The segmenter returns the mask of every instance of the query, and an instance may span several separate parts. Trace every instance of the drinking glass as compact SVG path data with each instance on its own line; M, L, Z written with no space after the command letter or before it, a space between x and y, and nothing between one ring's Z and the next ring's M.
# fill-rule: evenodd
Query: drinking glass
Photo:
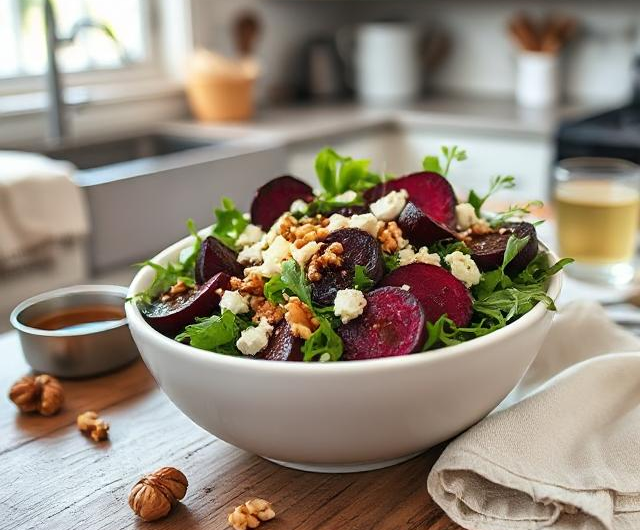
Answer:
M632 280L635 272L634 261L640 210L640 166L620 159L583 157L561 160L556 167L554 196L557 219L559 249L562 256L573 257L576 261L567 268L567 273L581 279L612 284L625 284Z

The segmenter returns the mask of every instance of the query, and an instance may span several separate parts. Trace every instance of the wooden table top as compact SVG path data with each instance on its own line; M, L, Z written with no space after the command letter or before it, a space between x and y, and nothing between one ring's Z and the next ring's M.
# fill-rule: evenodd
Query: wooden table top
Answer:
M54 417L21 414L6 395L13 382L30 371L22 355L17 335L12 332L0 336L0 388L6 396L0 402L0 433L0 530L47 529L116 530L134 528L212 530L229 528L226 515L247 500L258 497L271 501L277 514L275 519L260 526L266 530L400 530L404 529L455 530L461 528L452 523L429 497L426 486L427 472L443 448L437 448L408 462L383 470L353 474L315 474L284 468L222 442L198 427L179 411L158 388L144 364L139 361L121 371L102 377L83 380L63 380L65 403L61 412ZM165 519L147 524L136 517L126 503L130 489L141 476L163 466L173 466L184 472L190 482L186 497ZM111 426L109 441L97 445L80 434L75 425L76 416L87 410L96 410Z

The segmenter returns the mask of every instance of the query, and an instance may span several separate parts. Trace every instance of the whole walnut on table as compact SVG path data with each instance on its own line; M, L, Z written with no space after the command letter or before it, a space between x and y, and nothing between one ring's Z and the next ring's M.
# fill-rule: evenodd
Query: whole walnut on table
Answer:
M175 505L185 496L188 485L188 480L182 472L172 467L163 467L139 480L131 490L128 500L131 509L145 521L152 521L166 516Z
M61 408L64 400L64 392L61 384L56 378L45 374L35 376L26 376L17 381L11 388L9 393L9 397L22 412L37 412L42 415L49 416L56 414Z

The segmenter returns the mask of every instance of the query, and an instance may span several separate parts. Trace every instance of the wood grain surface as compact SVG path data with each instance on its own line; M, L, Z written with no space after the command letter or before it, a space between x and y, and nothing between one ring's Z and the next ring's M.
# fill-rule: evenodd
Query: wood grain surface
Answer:
M62 413L50 418L20 414L6 396L13 381L30 372L23 359L16 333L0 335L0 386L6 395L0 402L0 529L13 530L176 529L212 530L228 528L226 517L234 507L251 498L261 497L273 502L277 518L260 526L266 530L400 530L404 529L459 530L431 500L426 490L426 476L442 448L436 448L406 463L382 470L355 474L314 474L284 468L226 444L196 426L173 405L158 388L141 360L114 374L98 378L63 382L66 399ZM128 492L139 477L162 466L175 466L188 476L189 488L185 499L167 518L151 523L142 522L130 510L127 503ZM97 444L82 436L75 427L76 415L90 409L96 410L111 424L110 441Z

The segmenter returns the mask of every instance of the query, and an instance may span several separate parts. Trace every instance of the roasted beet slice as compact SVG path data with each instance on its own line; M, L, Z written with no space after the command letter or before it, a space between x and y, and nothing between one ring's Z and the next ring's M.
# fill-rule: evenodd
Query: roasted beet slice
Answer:
M301 349L304 341L297 337L293 336L289 324L284 319L276 325L272 335L266 348L259 352L258 356L263 359L281 361L303 361L303 355Z
M175 336L188 325L194 323L196 318L210 316L218 306L221 297L216 293L216 289L230 289L230 276L221 271L197 289L190 290L183 294L178 296L167 302L162 302L159 298L150 304L140 306L141 313L149 325L161 333L170 336Z
M291 176L281 176L268 182L258 189L251 205L251 217L252 223L262 227L263 229L268 230L278 218L286 211L288 211L292 203L298 199L308 202L313 201L313 190L309 185Z
M440 240L453 238L457 235L450 228L431 217L412 202L408 202L398 218L397 223L402 231L403 237L409 240L413 245L418 247L430 244Z
M243 266L237 262L237 254L232 250L227 247L214 237L208 236L203 242L196 260L195 277L197 285L203 284L218 273L223 272L231 276L243 277Z
M320 280L312 283L312 297L315 303L325 306L333 304L337 291L343 289L352 288L354 279L356 265L364 266L368 277L376 283L383 277L383 262L379 242L368 233L356 228L345 228L333 232L325 239L324 243L329 245L335 242L341 243L343 248L342 263L341 267L329 267L324 270Z
M349 360L357 360L404 355L418 351L425 342L425 312L418 298L410 292L397 287L383 287L370 292L366 296L367 304L362 315L337 329L344 343L344 359Z
M413 203L432 219L451 228L455 228L456 219L455 208L457 202L454 191L449 181L437 173L429 172L419 172L398 178L378 185L366 191L364 197L368 202L372 202L390 192L405 189L409 195L409 200Z
M523 270L538 253L538 242L535 228L531 223L521 222L519 223L508 223L502 226L499 231L482 235L471 235L471 241L467 243L472 253L472 257L481 271L487 271L497 269L502 264L508 240L512 234L519 238L529 237L529 241L513 260L506 267L507 274L511 275L516 274Z
M416 296L424 308L426 320L434 324L444 313L459 327L465 326L470 322L473 312L471 295L462 282L444 268L435 265L420 263L415 263L400 267L383 278L380 285L401 287L406 284L410 287L409 292Z

